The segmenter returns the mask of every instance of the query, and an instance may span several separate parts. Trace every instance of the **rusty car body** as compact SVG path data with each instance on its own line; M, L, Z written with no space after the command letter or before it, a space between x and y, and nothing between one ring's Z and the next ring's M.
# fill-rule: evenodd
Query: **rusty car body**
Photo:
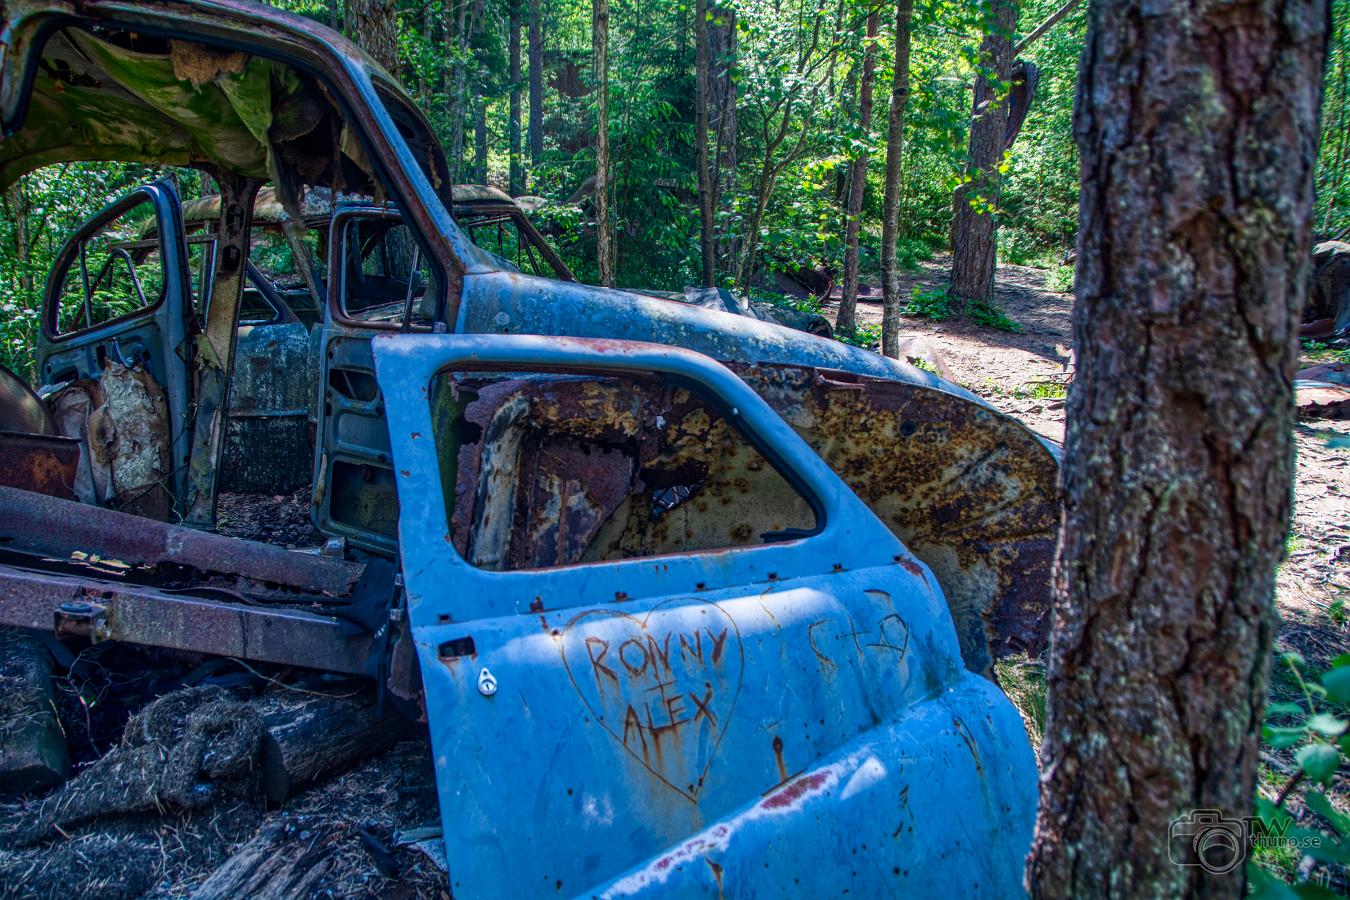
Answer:
M843 885L869 893L1017 895L1034 815L1036 771L1017 711L991 680L995 657L1044 647L1055 516L1055 449L964 390L907 364L761 320L505 268L457 223L449 167L428 122L392 78L341 37L318 24L243 0L5 0L0 12L0 187L41 164L110 158L203 168L221 188L210 239L195 241L172 183L148 184L93 218L66 246L49 283L38 378L59 439L80 448L76 481L46 492L21 473L0 489L0 624L44 630L70 641L115 641L369 675L430 727L452 889L457 896L817 893ZM332 208L324 264L294 288L315 298L314 321L249 320L250 255L256 194L265 183L294 223L311 188L365 196ZM306 553L212 533L222 491L270 488L305 474L323 553ZM314 373L303 393L248 397L271 327L296 324L281 366ZM268 471L314 429L309 471ZM137 216L146 244L133 252L107 236ZM251 420L280 409L297 423L288 439Z

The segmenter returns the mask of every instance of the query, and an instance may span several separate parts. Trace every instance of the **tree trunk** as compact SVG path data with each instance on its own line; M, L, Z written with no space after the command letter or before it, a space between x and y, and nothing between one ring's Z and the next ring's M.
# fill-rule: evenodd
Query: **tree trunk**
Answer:
M913 0L896 0L895 61L889 112L883 212L883 227L881 257L883 291L882 354L892 358L898 358L901 302L897 258L897 243L899 239L902 174L904 117L909 95L909 65Z
M714 231L714 212L713 181L709 157L709 57L707 21L708 15L706 0L695 0L696 84L695 139L698 195L700 212L701 284L705 287L715 287L716 263L716 247Z
M843 290L836 323L836 331L849 336L856 332L856 307L859 284L859 262L861 214L868 166L873 86L875 76L879 14L874 11L866 18L866 43L859 95L859 120L865 144L851 164L845 227L845 257Z
M508 191L512 197L524 193L522 138L521 56L520 51L522 24L520 12L520 0L509 0L509 17L508 38L510 43L508 56L509 60L509 164Z
M608 121L607 55L609 7L608 0L592 0L593 28L593 75L596 97L597 121L596 154L596 179L594 193L596 216L597 261L600 284L612 287L614 278L613 245L610 227L609 192L609 169L610 163Z
M465 118L468 84L468 66L466 56L470 41L470 0L461 0L455 3L447 3L445 10L446 35L452 35L453 43L457 50L451 57L450 75L449 134L447 153L452 182L459 182L463 170Z
M346 21L349 31L356 43L389 72L398 75L397 32L396 10L393 0L347 0Z
M1272 596L1289 516L1297 329L1309 276L1313 191L1328 13L1327 0L1100 0L1091 4L1074 119L1082 167L1074 337L1077 371L1070 396L1063 478L1066 502L1058 561L1039 819L1027 875L1035 896L1242 896L1244 868L1217 876L1169 861L1169 824L1195 809L1210 809L1231 820L1250 814L1274 622Z
M1082 0L1067 0L1054 13L1037 27L1020 42L1016 46L1012 54L1013 61L1020 56L1035 42L1067 16L1080 4Z
M1011 35L1016 25L1017 11L1013 0L993 0L993 11L981 48L981 69L976 78L968 154L964 173L967 180L954 192L953 215L951 288L954 295L965 300L992 304L996 254L996 224L994 216L1000 189L999 165L1003 154L1008 107L1005 97L998 92L998 81L1006 82L1011 72Z
M474 156L473 179L477 184L488 184L488 136L486 114L486 100L480 95L474 101Z
M529 108L528 141L532 165L537 166L542 158L543 150L543 49L541 0L529 0L528 49L529 79Z
M8 204L13 218L15 259L18 273L18 286L24 294L24 304L32 302L35 284L32 261L32 244L29 232L29 217L31 206L21 181L16 181L8 190Z
M724 228L718 230L716 220L724 198L733 195L737 163L737 121L735 84L732 77L737 57L735 9L709 6L707 28L709 68L708 100L710 112L709 128L716 134L715 150L710 157L715 240L715 260L730 260L735 252L734 239Z

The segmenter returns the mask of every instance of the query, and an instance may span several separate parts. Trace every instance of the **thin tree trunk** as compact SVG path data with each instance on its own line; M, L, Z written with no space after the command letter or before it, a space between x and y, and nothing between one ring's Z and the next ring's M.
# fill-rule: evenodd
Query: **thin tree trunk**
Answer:
M707 20L708 16L706 0L695 0L696 83L695 140L698 193L700 213L701 283L705 288L715 286L716 246L714 231L714 211L713 182L709 159L709 57Z
M1008 107L1005 96L999 95L998 82L1007 80L1011 70L1011 35L1016 25L1017 10L1013 0L993 0L993 11L981 49L981 71L976 78L972 119L965 173L967 180L954 194L953 211L951 288L954 295L965 300L992 305L996 259L996 225L994 213L998 200L1001 179L998 169L1003 153Z
M448 158L451 180L455 182L459 181L463 170L465 119L468 97L468 65L466 57L470 42L470 9L478 0L454 0L446 4L446 30L448 35L453 35L453 41L456 51L451 57L450 76L450 92Z
M510 85L509 92L509 162L508 191L513 197L524 193L522 130L521 56L520 51L522 24L520 12L520 0L509 0L508 52Z
M883 212L883 227L881 257L883 291L882 354L892 358L898 358L901 303L897 257L897 243L899 239L901 194L903 167L903 139L905 112L909 95L909 65L913 0L896 0L895 61L889 112Z
M415 66L418 83L418 98L425 113L430 114L431 100L431 83L428 78L427 68L419 64ZM433 6L429 3L423 7L421 28L423 40L430 44L436 43L433 25Z
M1022 40L1013 51L1012 56L1014 60L1022 54L1036 41L1072 12L1080 4L1082 0L1068 0Z
M1220 875L1169 860L1169 825L1200 808L1235 822L1251 811L1273 631L1274 578L1289 520L1297 330L1307 286L1328 3L1324 0L1098 0L1091 4L1074 116L1082 173L1074 334L1077 368L1070 394L1063 478L1066 499L1057 569L1040 813L1027 873L1034 897L1241 897L1244 867Z
M474 155L473 178L476 183L487 184L488 180L488 134L486 116L486 100L480 95L475 101L474 108Z
M18 274L18 286L24 294L25 302L31 300L35 285L31 255L31 242L29 228L30 203L24 189L22 181L16 181L8 190L8 204L13 217L15 257Z
M845 257L843 290L835 330L847 335L856 333L856 308L859 285L859 266L861 211L865 192L869 153L867 146L870 139L873 85L875 76L879 14L873 11L866 19L866 43L859 95L859 121L864 137L864 145L851 165L845 227Z
M389 72L397 75L398 69L396 9L393 0L347 0L346 21L351 34L356 43Z
M609 189L609 170L610 162L609 143L607 57L609 14L608 0L592 0L593 36L593 74L596 96L597 122L596 155L596 179L594 193L596 215L597 259L600 283L605 286L613 286L614 274L612 234L610 228Z
M542 7L541 0L529 0L528 49L529 81L529 104L528 141L532 166L538 166L543 155L543 64Z
M709 126L716 135L715 151L711 155L712 198L714 215L715 259L724 261L732 258L735 252L734 237L717 226L717 215L722 209L723 198L732 196L735 186L738 145L736 91L732 75L737 59L737 39L734 9L708 6L707 36L709 61L708 100L711 120Z

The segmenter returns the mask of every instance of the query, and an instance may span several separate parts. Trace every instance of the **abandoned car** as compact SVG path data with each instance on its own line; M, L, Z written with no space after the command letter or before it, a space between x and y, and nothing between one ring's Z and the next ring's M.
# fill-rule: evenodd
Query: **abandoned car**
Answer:
M461 897L790 892L847 880L861 893L1017 894L1035 812L1036 770L1020 717L991 677L995 657L1045 645L1056 512L1056 450L966 391L905 363L756 318L573 281L545 254L532 262L478 234L428 121L393 79L339 35L313 22L242 0L175 3L11 0L0 8L0 187L46 163L106 159L200 168L220 186L211 215L184 205L167 180L143 186L93 218L69 240L48 283L35 391L5 379L0 480L0 624L51 633L68 643L115 641L368 676L431 735L450 884ZM214 532L223 493L280 493L306 485L322 551L306 552ZM288 283L264 272L264 243L310 259ZM334 204L316 230L303 205L322 191L366 197ZM265 185L280 239L254 227Z

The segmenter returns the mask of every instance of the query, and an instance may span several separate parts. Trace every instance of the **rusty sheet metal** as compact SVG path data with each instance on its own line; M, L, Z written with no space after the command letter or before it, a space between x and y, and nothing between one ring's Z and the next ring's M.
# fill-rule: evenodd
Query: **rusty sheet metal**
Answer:
M372 640L368 633L355 633L347 624L335 618L297 609L264 607L216 601L108 581L23 570L0 565L0 624L54 632L61 637L83 637L95 642L109 640L352 674L364 674Z
M1059 520L1058 462L1037 436L1016 420L948 393L919 385L798 367L768 366L738 367L738 372L811 446L887 526L934 571L953 613L968 667L989 674L992 658L1019 651L1036 656L1046 647L1050 623L1050 580Z
M294 552L273 545L212 534L115 511L0 486L0 547L15 551L68 560L75 551L121 561L131 566L186 567L199 573L241 577L270 585L280 585L318 594L344 596L350 593L364 567L359 563Z
M80 442L76 439L35 434L26 434L0 431L0 486L7 486L71 500L75 499L75 483L80 454Z
M373 341L377 371L387 404L402 518L401 541L409 615L420 660L453 892L464 897L640 895L823 896L845 884L859 896L928 895L938 886L958 897L1018 895L1035 812L1036 771L1021 719L995 686L963 666L951 616L931 572L746 383L705 356L651 344L510 336L411 336ZM669 452L716 456L729 448L708 437L727 423L658 424L642 412L644 390L608 393L609 384L654 377L701 386L737 431L811 506L821 527L754 546L708 547L688 552L652 552L526 571L496 571L473 565L454 548L446 456L464 437L508 451L513 430L527 450L532 436L519 425L538 414L573 428L562 436L596 452L613 448L606 435L626 435L654 445L653 461ZM494 372L589 372L579 381L533 385L535 405L504 422L500 440L475 435L453 403L442 410L435 400L446 366ZM511 389L503 389L480 422L512 408ZM668 440L655 429L695 440Z

